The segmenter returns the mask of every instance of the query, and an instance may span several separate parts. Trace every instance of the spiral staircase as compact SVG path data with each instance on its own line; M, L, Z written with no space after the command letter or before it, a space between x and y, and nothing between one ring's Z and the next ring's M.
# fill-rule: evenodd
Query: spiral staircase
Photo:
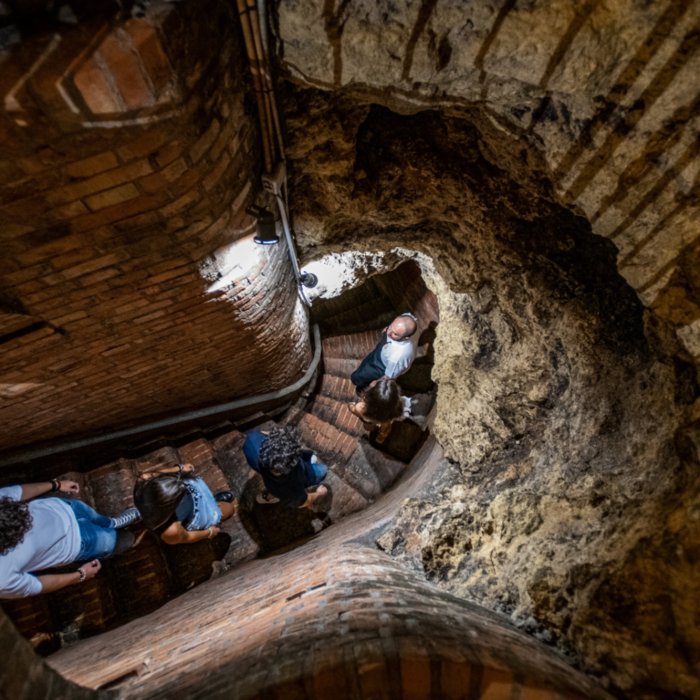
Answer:
M394 484L424 442L435 393L430 376L432 361L431 351L416 360L411 371L399 379L405 393L414 397L415 420L394 423L389 438L381 446L347 407L357 397L348 375L374 346L382 329L399 312L411 310L419 317L423 341L428 341L439 318L435 296L426 288L416 264L405 263L392 272L370 278L361 286L335 299L315 302L311 317L322 329L323 364L313 388L280 416L257 414L237 426L227 422L117 451L112 460L85 471L79 469L54 475L79 481L82 498L100 512L112 515L132 505L133 486L140 474L158 467L190 462L213 491L232 490L240 505L235 516L224 523L218 537L189 545L167 546L149 532L136 548L103 563L103 570L93 580L52 593L17 601L3 601L2 608L39 653L47 655L82 638L104 632L150 612L214 576L220 576L239 563L291 547L370 504ZM246 429L267 429L277 422L298 427L303 442L330 468L325 482L331 492L320 504L323 513L256 503L255 496L263 486L260 477L248 467L241 449Z

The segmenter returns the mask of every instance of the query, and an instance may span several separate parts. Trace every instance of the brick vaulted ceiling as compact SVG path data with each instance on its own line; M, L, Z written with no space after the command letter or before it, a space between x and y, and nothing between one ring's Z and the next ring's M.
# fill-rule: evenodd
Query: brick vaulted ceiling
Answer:
M198 21L195 4L154 3L146 17L105 2L95 8L77 4L43 16L38 7L7 21L3 29L0 78L4 107L0 124L0 231L3 252L0 264L0 417L1 449L62 436L133 423L145 417L221 402L283 386L299 377L310 357L304 318L295 313L294 281L283 250L257 248L250 241L254 223L244 210L256 194L258 135L246 103L242 54L237 21L226 3L208 3L210 24ZM230 243L243 239L242 247L228 256L235 285L218 291L210 287L222 273L220 261Z

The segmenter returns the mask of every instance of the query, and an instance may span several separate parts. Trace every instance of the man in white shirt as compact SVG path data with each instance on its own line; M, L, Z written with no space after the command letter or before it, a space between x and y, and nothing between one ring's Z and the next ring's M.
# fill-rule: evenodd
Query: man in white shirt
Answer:
M77 494L80 486L74 481L53 479L48 482L12 486L0 488L0 598L21 598L54 591L93 578L101 568L100 559L126 550L136 542L134 536L128 532L118 532L117 528L125 527L140 519L134 507L114 518L101 515L81 500L58 497L61 494ZM38 574L34 572L61 567L76 561L88 561L73 572ZM37 498L53 492L57 497Z
M351 380L359 393L368 387L370 383L383 377L394 379L407 371L411 366L416 356L417 348L416 340L417 320L411 313L403 313L392 321L390 325L385 328L379 342L372 352L364 358L361 364L351 375Z

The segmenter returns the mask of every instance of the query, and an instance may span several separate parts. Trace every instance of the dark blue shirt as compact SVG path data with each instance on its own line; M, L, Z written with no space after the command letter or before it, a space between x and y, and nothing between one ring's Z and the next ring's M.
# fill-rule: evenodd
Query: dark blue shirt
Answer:
M275 476L265 468L261 467L259 458L261 446L268 437L259 431L251 431L246 434L246 438L243 447L243 452L250 467L262 475L263 481L268 492L279 499L287 507L299 507L303 505L307 498L306 486L316 483L313 477L313 467L310 460L313 452L309 450L301 450L297 466L288 474L281 476Z

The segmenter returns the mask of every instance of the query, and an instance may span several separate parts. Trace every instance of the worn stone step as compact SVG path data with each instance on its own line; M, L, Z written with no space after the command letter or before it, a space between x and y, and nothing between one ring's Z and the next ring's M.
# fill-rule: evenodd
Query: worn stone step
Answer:
M331 505L327 512L333 522L335 522L353 513L366 507L371 502L339 476L330 470L324 482L330 488L331 494Z
M373 501L392 484L405 467L403 463L383 453L369 444L364 436L358 443L349 460L344 463L338 463L334 468L334 472L369 501Z
M322 420L351 435L358 437L366 433L366 429L362 421L349 410L349 402L345 401L340 401L331 397L318 394L309 405L307 410Z
M366 458L358 440L358 443L350 458L344 463L337 463L333 469L337 476L352 487L356 491L361 494L366 501L370 503L374 501L382 492L382 485L374 470Z
M361 451L364 458L376 477L382 492L389 488L403 471L407 467L404 463L386 454L369 443L368 440L363 438L359 443L358 449Z

